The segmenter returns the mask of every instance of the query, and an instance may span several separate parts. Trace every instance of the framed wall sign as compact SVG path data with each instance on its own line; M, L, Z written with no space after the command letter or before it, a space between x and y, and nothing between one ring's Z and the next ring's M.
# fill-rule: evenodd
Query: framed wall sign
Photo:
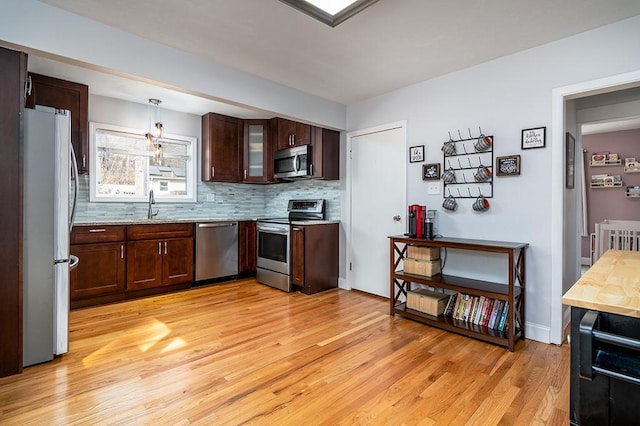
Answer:
M422 180L440 180L440 163L431 163L429 164L424 164L422 170Z
M420 146L416 146L410 147L410 163L419 162L425 161L424 160L424 145Z
M539 128L522 129L522 144L521 149L544 148L545 146L546 127L537 127Z
M507 156L496 157L496 176L507 176L520 175L520 155L511 155Z
M565 141L565 146L566 151L565 154L565 162L566 160L565 169L565 183L567 189L573 189L575 184L575 138L568 132L566 132Z

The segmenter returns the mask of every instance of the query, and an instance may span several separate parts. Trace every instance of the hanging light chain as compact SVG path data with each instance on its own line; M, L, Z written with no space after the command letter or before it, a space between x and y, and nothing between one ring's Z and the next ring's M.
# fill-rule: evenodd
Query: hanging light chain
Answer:
M163 124L160 118L160 108L159 106L162 101L158 99L149 99L149 105L155 106L154 119L152 123L150 113L149 132L145 134L148 143L149 149L153 151L156 158L162 158L162 149L161 145L159 141L164 135L164 131Z

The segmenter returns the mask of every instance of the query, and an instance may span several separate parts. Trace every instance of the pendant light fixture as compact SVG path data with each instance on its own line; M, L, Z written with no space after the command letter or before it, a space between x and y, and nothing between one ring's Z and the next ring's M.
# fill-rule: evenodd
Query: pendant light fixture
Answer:
M157 99L149 99L149 130L146 134L149 150L153 151L156 158L162 158L162 148L160 141L163 136L163 124L160 118L160 108L159 106L162 101Z

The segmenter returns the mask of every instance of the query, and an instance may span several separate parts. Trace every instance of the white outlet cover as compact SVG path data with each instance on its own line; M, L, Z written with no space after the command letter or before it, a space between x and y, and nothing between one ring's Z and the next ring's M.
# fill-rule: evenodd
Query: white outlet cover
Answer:
M209 193L206 198L208 202L212 202L215 201L215 193Z
M429 182L427 188L427 194L430 195L439 195L441 192L441 182L439 181L432 181L434 182Z

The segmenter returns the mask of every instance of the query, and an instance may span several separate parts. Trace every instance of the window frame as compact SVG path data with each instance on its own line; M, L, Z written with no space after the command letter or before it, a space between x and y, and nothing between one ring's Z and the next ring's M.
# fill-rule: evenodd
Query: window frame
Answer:
M99 166L99 161L98 148L96 142L96 132L101 130L109 132L129 134L136 137L144 137L145 131L138 129L104 123L90 122L89 148L91 165L89 196L89 201L98 203L105 202L117 203L138 202L148 202L148 192L143 196L127 196L99 195L97 192L98 183L97 182ZM157 203L197 203L197 170L198 166L197 147L198 138L196 137L172 134L165 134L161 141L174 141L184 142L187 146L187 163L185 169L185 181L187 189L187 194L183 195L167 195L160 191L154 192L154 198Z

